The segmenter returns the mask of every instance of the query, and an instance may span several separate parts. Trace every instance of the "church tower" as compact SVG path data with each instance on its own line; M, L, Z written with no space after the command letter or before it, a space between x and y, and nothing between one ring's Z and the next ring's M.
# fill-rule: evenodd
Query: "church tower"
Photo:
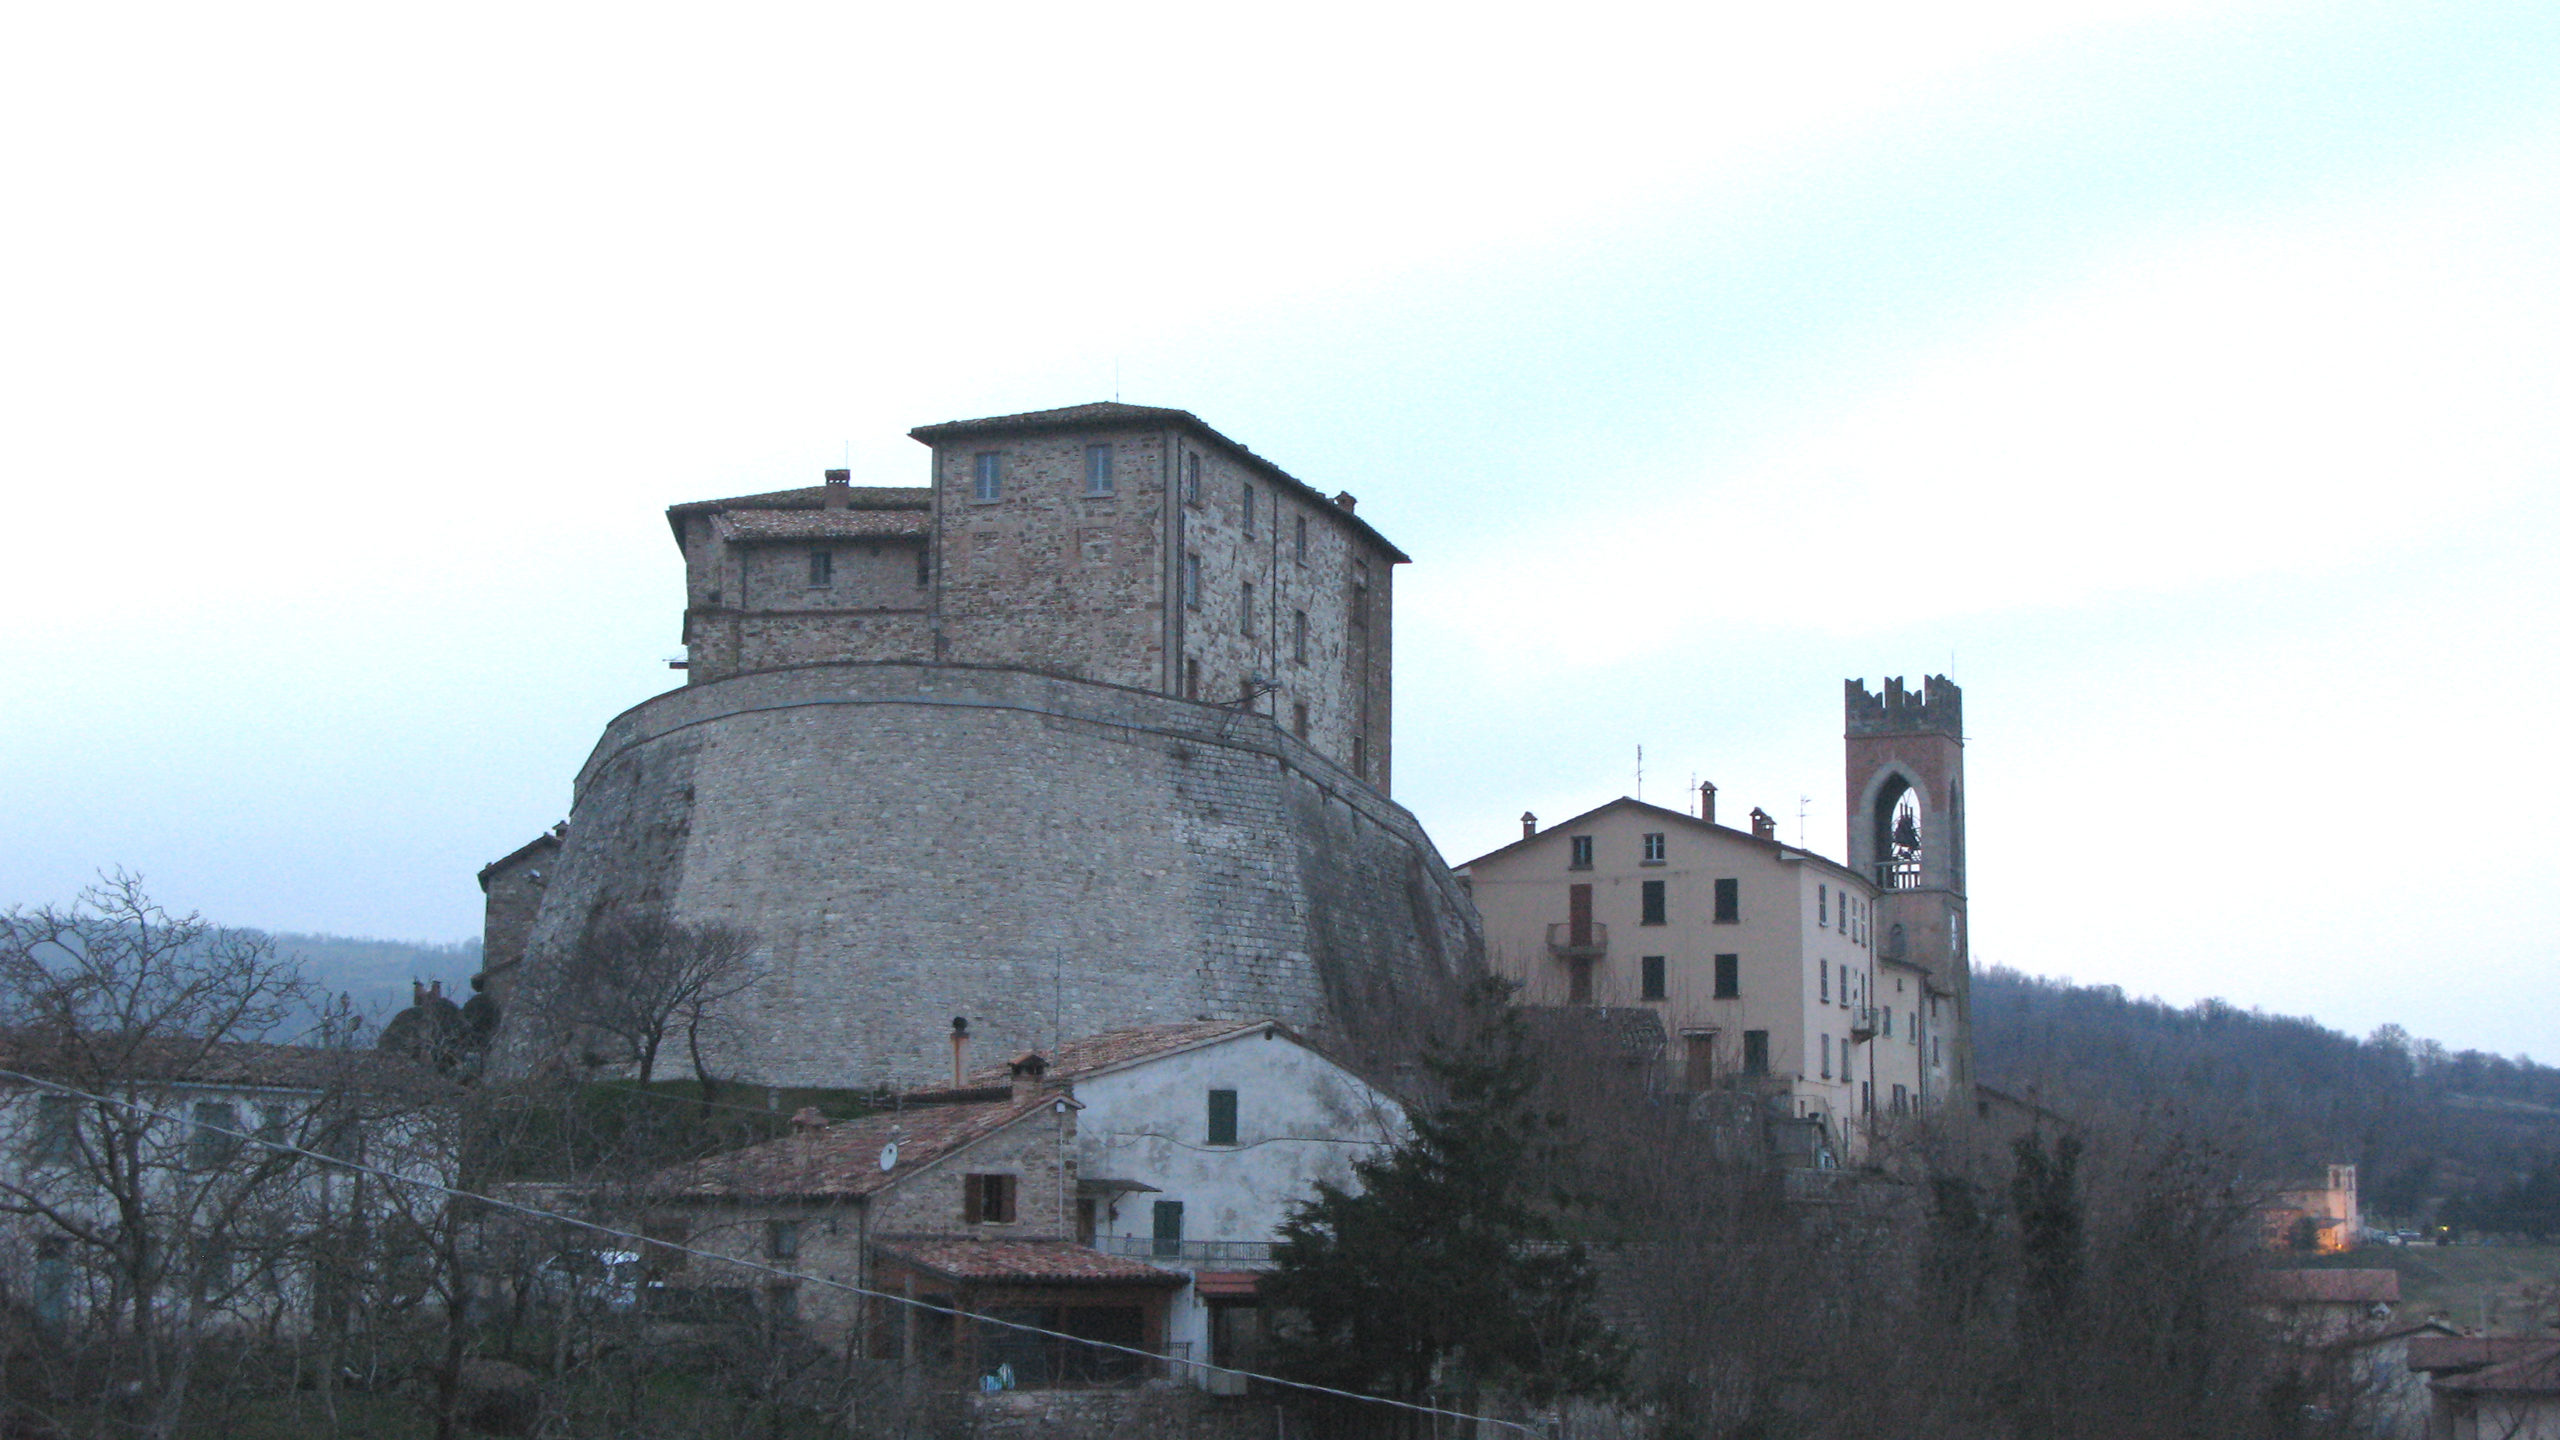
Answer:
M1927 677L1916 691L1889 677L1880 697L1855 678L1844 682L1849 867L1874 881L1880 892L1872 931L1879 959L1903 961L1923 971L1926 986L1924 1096L1932 1104L1970 1095L1973 1081L1966 887L1961 692L1943 675Z

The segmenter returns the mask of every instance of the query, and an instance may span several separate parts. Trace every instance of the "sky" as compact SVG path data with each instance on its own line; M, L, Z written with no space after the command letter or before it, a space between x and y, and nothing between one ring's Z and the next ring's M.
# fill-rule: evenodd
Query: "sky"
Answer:
M2551 1061L2560 794L2545 740L2560 698L2560 9L2546 3L1675 6L580 6L18 6L0 27L0 474L12 522L0 742L0 904L64 899L103 866L138 870L170 905L268 928L449 941L478 929L477 869L567 813L570 780L607 717L675 681L682 578L663 507L854 472L857 484L922 484L916 424L1112 398L1185 408L1360 512L1417 559L1397 577L1396 788L1453 864L1625 792L1677 805L1694 776L1829 854L1842 850L1841 679L1947 673L1965 688L1975 960L2188 1003L2203 997Z

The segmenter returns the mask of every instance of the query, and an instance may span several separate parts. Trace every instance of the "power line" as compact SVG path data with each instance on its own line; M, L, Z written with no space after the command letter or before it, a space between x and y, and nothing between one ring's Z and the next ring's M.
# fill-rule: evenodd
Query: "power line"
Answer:
M287 1141L175 1115L138 1102L100 1095L26 1073L0 1069L0 1080L11 1080L177 1125L189 1126L274 1151L301 1156L339 1170L367 1175L390 1183L411 1186L536 1219L566 1225L662 1253L673 1252L783 1279L911 1307L924 1311L1155 1361L1230 1374L1293 1390L1495 1426L1545 1440L1546 1431L1525 1423L1359 1393L1263 1373L1218 1366L993 1317L823 1276L790 1270L657 1239L594 1221L318 1152Z

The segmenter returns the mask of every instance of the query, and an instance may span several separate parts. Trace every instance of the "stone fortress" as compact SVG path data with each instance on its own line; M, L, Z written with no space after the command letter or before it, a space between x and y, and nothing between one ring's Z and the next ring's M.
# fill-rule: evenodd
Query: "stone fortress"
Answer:
M803 1086L919 1086L950 1074L951 1017L966 1016L981 1058L1141 1023L1272 1017L1353 1055L1395 1052L1483 966L1475 911L1414 818L1392 801L1392 567L1408 559L1357 515L1350 494L1323 495L1182 411L1111 403L923 427L910 433L932 451L927 487L855 487L841 470L816 487L672 506L667 517L686 562L685 685L616 716L577 776L570 820L481 872L490 910L484 994L498 1011L495 1063L521 1069L557 1051L540 996L593 918L617 907L660 908L682 922L744 926L756 935L760 978L727 1006L710 1062L725 1078Z

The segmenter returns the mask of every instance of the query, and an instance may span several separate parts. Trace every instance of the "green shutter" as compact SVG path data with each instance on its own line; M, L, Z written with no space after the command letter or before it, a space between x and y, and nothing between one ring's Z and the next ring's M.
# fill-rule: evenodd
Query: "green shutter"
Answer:
M1214 1146L1231 1146L1237 1144L1238 1092L1227 1089L1214 1089L1208 1092L1207 1143Z

